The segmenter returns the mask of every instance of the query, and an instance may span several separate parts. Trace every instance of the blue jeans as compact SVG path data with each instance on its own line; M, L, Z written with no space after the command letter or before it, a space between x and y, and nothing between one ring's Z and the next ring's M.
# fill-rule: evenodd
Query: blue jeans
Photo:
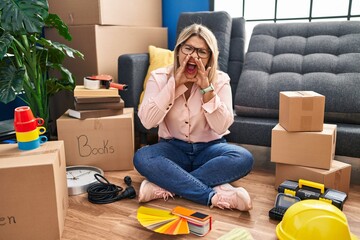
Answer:
M158 143L140 148L134 155L134 165L138 172L148 179L149 181L170 192L187 199L205 205L211 205L211 199L215 193L212 187L237 180L245 176L251 171L253 164L253 158L250 152L242 147L227 143L225 139L221 138L207 143L189 143L176 139L161 139Z

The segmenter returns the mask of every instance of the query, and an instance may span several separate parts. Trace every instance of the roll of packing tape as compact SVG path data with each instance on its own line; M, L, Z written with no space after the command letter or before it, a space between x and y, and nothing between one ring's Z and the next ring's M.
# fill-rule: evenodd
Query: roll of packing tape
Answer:
M90 80L86 78L84 78L84 87L87 89L100 89L100 81L98 80Z

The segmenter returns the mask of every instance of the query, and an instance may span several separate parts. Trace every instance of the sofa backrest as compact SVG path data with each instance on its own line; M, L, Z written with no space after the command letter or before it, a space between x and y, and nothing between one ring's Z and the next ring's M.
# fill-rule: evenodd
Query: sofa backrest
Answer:
M230 51L229 55L228 68L227 72L231 79L230 83L232 91L233 103L235 98L236 90L239 80L243 67L245 55L245 19L241 17L237 18L232 18L232 27L230 43Z
M285 23L259 24L254 28L246 55L242 73L237 87L235 99L235 110L237 115L242 116L255 117L278 118L279 96L279 91L314 91L325 96L325 122L360 123L360 77L360 21L336 21L329 22Z
M212 31L218 41L219 55L218 61L219 67L222 71L227 72L229 55L230 47L230 41L232 21L230 15L226 12L222 11L214 12L208 11L203 12L189 12L181 13L178 20L177 29L177 37L184 28L190 25L195 23L204 25Z
M214 34L218 41L219 55L219 69L228 73L231 80L232 95L235 99L235 92L242 68L244 60L245 30L245 22L244 18L231 18L227 12L223 11L218 11L214 12L208 11L203 12L187 12L180 14L177 27L177 37L183 28L194 23L202 24L210 29Z

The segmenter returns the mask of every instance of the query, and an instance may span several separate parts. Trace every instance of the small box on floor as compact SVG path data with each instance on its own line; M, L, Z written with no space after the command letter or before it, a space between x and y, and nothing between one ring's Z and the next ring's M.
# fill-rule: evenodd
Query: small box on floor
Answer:
M82 120L70 117L65 114L57 120L58 139L63 140L65 144L67 165L89 165L98 167L105 171L120 170L128 170L133 169L134 141L133 116L133 108L123 108L123 114L113 116L97 118L90 118Z
M0 191L2 195L0 198L0 239L15 240L21 239L36 240L60 239L63 231L67 208L68 208L68 196L66 176L66 165L64 147L63 141L48 141L38 148L30 151L19 151L17 144L8 144L0 145Z
M284 91L280 92L279 117L279 122L282 127L288 131L322 131L324 122L325 100L325 96L312 91Z
M299 165L317 168L330 169L331 163L335 156L336 134L337 126L333 124L324 124L322 132L287 132L279 123L272 129L271 152L271 161L273 162L290 164L295 165Z
M351 172L351 165L346 163L335 160L333 160L331 166L330 170L326 170L322 169L307 167L292 165L277 163L276 165L275 188L276 190L280 184L286 180L291 180L298 181L299 179L303 179L324 184L325 187L337 190L344 192L348 194L349 193Z

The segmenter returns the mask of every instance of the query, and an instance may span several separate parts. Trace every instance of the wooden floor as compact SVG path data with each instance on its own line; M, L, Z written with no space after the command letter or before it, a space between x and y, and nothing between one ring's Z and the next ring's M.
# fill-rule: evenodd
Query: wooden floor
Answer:
M216 239L236 228L240 228L244 229L250 233L254 239L265 240L277 239L275 229L278 222L268 218L268 211L273 207L275 198L277 193L273 187L274 181L274 177L273 173L260 170L255 170L243 179L233 183L233 185L245 187L249 192L253 200L253 210L246 212L223 210L216 208L210 208L179 198L171 199L166 202L160 199L143 204L139 204L136 199L130 199L122 200L112 204L98 205L89 203L86 194L70 197L70 201L62 237L62 240L92 240L133 239L140 240L154 239L158 240L165 239ZM209 234L202 238L196 236L191 234L187 235L169 236L155 233L141 226L137 220L136 216L138 207L142 205L149 207L161 208L169 210L178 205L184 206L212 215L213 219L213 228ZM360 185L352 186L350 193L343 210L347 217L351 232L359 237L360 235ZM136 171L120 171L118 172L106 172L105 176L111 183L125 187L123 179L127 174L132 178L134 187L138 191L140 184L143 179Z

